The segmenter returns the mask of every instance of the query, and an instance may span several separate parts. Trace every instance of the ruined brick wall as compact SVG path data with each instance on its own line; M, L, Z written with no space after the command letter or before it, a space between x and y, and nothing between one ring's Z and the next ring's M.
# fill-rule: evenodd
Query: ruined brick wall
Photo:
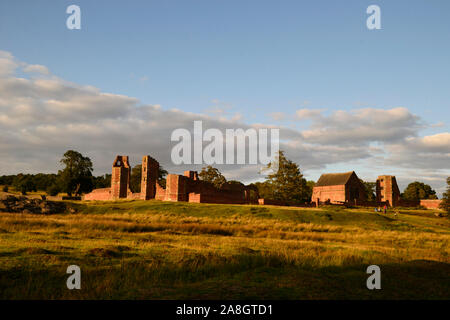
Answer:
M420 200L409 200L399 199L396 205L396 206L407 207L416 207L420 205Z
M166 188L161 187L157 180L158 176L159 164L157 161L149 156L144 156L142 162L141 190L140 193L132 193L129 188L129 184L131 175L131 168L128 162L128 156L117 156L112 167L112 171L111 188L99 189L95 190L89 194L85 195L85 200L115 200L124 198L129 199L142 199L146 200L153 199L167 201L184 201L204 203L243 204L249 202L250 189L246 189L244 185L226 185L220 189L207 182L199 180L197 171L185 171L184 175L168 174L166 180Z
M183 175L188 178L196 181L199 180L198 173L197 171L184 171Z
M166 197L166 189L164 188L157 182L156 184L156 188L155 199L158 200L164 201Z
M378 202L387 202L391 206L398 206L400 199L400 192L396 180L395 176L383 175L379 176L376 182L376 197Z
M140 198L144 200L154 199L156 195L156 186L158 177L159 163L154 159L147 155L143 157L142 162L141 186Z
M210 183L198 179L197 172L187 171L185 172L186 182L186 190L188 194L188 201L191 202L212 203L231 204L241 204L248 203L245 187L238 185L225 184L220 190ZM196 194L200 194L200 196L196 196Z
M137 200L141 199L141 193L133 193L130 191L127 196L127 199L132 200Z
M118 155L115 160L112 167L111 188L111 199L127 198L128 193L131 170L130 166L128 162L128 156L122 156Z
M439 209L439 207L442 202L442 200L440 199L437 199L433 200L420 200L420 205L426 207L428 209Z
M187 201L186 181L186 177L180 175L174 174L168 174L166 180L166 195L164 200L169 201Z
M332 203L342 203L346 201L346 190L345 185L337 185L333 186L321 186L315 187L313 188L312 201L315 203L316 199L320 199L320 202L325 202L329 200Z
M287 205L287 204L281 201L268 199L267 199L262 198L258 199L258 204L261 205L275 205L282 206Z
M228 188L218 189L211 184L207 182L199 180L197 172L193 171L185 171L183 175L169 174L166 179L166 190L157 184L156 187L156 194L155 198L159 200L170 201L185 201L199 203L210 203L233 204L241 204L246 203L246 195L243 188L239 186L226 186Z
M96 189L89 193L84 196L83 199L88 200L99 200L103 201L110 200L116 200L122 198L128 198L131 192L129 188L129 184L131 173L131 169L128 160L128 156L117 155L113 163L112 168L111 187L109 188Z
M91 192L83 196L83 200L93 200L106 201L111 200L111 188L102 188L100 189L96 189Z

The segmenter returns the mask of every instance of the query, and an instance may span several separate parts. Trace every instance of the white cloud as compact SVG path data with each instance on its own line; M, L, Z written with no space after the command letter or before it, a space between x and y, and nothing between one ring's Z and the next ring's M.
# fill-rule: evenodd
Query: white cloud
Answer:
M386 110L382 109L369 108L357 109L350 111L339 110L332 113L328 116L324 115L317 110L303 109L297 111L297 116L304 118L312 118L312 123L311 128L302 132L305 140L311 143L330 144L346 145L365 144L372 142L392 142L401 140L416 135L419 128L423 127L420 118L410 113L408 109L401 107Z
M269 118L275 121L281 121L285 119L286 118L286 114L283 112L273 112L268 114Z
M385 164L399 166L410 168L419 168L428 169L433 168L437 171L448 170L450 169L450 133L447 132L428 136L412 138L408 138L399 143L391 144L385 147L390 152L390 157L386 159Z
M315 118L320 117L323 110L321 109L309 109L303 108L305 109L300 109L296 111L296 117L300 120Z
M14 59L11 53L3 51L0 50L0 77L12 75L18 66L18 64Z
M202 120L204 129L217 128L223 132L227 129L276 128L280 126L243 123L241 113L230 113L231 104L216 100L212 101L214 107L208 115L188 112L176 109L168 110L158 105L144 105L136 98L111 93L101 92L98 88L76 84L56 77L35 65L32 69L41 69L31 79L21 78L16 73L25 63L16 60L10 53L0 51L0 146L2 174L22 172L55 172L60 158L67 149L77 150L93 159L96 175L110 171L111 163L117 154L130 155L132 165L140 163L142 155L151 154L170 172L180 173L189 168L201 169L201 166L174 166L170 159L171 143L170 138L172 131L178 128L185 128L192 131L194 120ZM300 164L302 170L322 170L328 166L337 164L351 166L358 161L382 163L387 166L408 168L420 170L434 170L437 179L448 173L450 156L450 134L446 132L423 137L418 136L418 131L424 126L421 119L405 108L380 109L366 108L349 111L336 111L326 115L323 109L302 109L297 111L296 116L311 121L309 128L303 131L285 127L280 127L280 146L292 160ZM260 178L257 166L219 166L228 178L250 181ZM433 181L429 173L424 174L424 178ZM275 111L274 116L283 116Z
M24 72L33 73L39 73L44 75L48 75L49 73L49 72L48 68L42 65L38 65L36 64L34 65L26 65L23 69Z

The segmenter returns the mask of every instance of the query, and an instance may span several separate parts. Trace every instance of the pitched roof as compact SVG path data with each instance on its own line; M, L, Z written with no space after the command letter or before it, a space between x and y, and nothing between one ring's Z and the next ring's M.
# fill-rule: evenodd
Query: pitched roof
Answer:
M316 186L325 186L342 185L346 184L354 172L355 171L350 171L352 172L338 173L332 173L322 174L319 179L315 185Z

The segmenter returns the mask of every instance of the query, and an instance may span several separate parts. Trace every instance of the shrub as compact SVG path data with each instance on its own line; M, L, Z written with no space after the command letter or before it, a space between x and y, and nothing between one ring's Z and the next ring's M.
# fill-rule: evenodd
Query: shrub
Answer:
M51 196L56 196L60 192L60 188L55 184L51 185L51 186L47 188L46 193Z

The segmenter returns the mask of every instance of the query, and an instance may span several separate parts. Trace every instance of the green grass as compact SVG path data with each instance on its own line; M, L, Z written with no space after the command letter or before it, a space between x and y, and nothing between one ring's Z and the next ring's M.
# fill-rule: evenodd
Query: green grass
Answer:
M432 210L401 210L397 216L374 213L370 208L349 209L328 207L318 209L263 206L177 203L154 201L119 201L115 202L66 202L77 210L76 214L43 215L0 213L0 299L450 299L450 263L450 219L434 217ZM380 265L382 274L382 289L373 291L366 289L366 267L372 264ZM82 290L68 290L66 286L66 267L72 264L80 266L82 273Z

